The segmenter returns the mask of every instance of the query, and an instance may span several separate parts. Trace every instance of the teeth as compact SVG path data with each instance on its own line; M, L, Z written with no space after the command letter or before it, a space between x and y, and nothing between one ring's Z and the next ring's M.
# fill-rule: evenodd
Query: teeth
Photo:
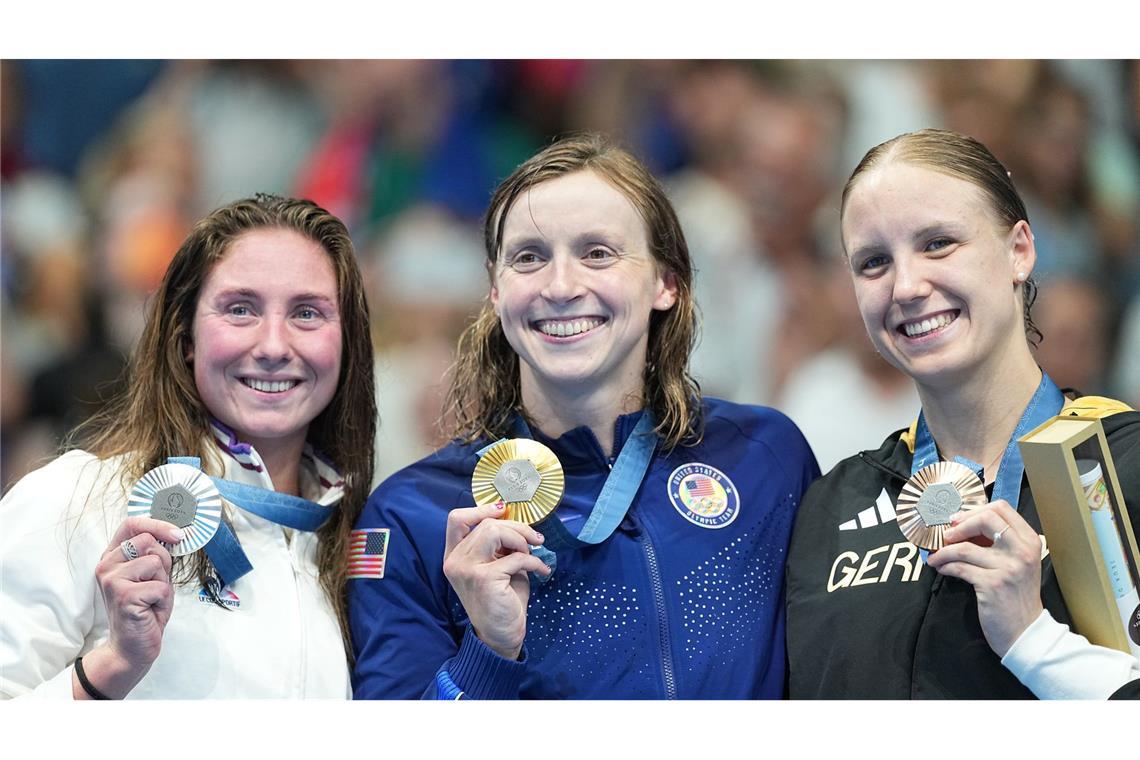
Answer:
M266 381L250 378L246 378L242 380L247 386L259 391L273 393L279 393L288 390L297 385L299 381L293 380L271 381Z
M600 319L593 318L589 319L579 319L567 321L541 321L538 325L539 330L545 334L560 337L574 336L596 328L604 322Z
M924 335L950 324L956 318L952 315L947 313L943 313L932 318L928 318L919 322L907 323L903 326L905 334L909 337L916 337Z

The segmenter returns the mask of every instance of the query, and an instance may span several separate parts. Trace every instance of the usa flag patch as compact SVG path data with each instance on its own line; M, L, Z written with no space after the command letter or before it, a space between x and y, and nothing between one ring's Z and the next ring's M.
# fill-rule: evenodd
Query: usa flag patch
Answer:
M348 556L348 579L383 579L390 530L386 528L352 530Z

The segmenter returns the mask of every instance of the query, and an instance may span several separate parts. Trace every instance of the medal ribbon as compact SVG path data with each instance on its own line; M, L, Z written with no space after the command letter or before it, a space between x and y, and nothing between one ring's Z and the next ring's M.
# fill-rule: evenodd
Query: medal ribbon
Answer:
M1064 403L1064 396L1048 375L1043 372L1041 382L1023 413L1008 443L999 465L995 479L991 500L1004 499L1017 510L1024 470L1024 464L1017 442L1020 437L1060 412ZM936 444L925 421L924 414L920 412L916 433L915 449L911 472L912 476L923 467L940 461ZM952 460L968 467L980 477L984 475L982 466L960 455Z
M576 549L602 543L614 532L627 513L647 471L658 443L658 438L654 432L655 420L649 411L645 410L621 450L585 523L576 537L569 532L554 511L533 527L545 536L544 548L556 552L563 549ZM520 415L515 422L516 431L529 438L533 435Z
M242 509L283 526L305 531L315 531L332 515L330 508L302 498L224 479L210 477L222 497ZM233 532L226 523L221 521L215 534L204 548L224 584L229 585L253 569ZM167 464L185 464L201 470L201 463L198 457L168 457Z

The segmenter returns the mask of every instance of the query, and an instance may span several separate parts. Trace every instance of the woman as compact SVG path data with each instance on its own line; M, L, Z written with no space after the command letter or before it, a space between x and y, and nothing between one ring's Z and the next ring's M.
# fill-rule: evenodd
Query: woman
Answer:
M309 201L260 195L221 207L199 222L175 255L153 300L144 332L130 362L127 388L106 413L79 431L78 447L22 479L3 499L0 554L4 559L0 598L0 690L6 698L30 694L81 699L156 697L348 697L350 692L343 590L348 568L349 536L370 484L375 413L368 312L353 248L343 223ZM218 532L202 551L172 558L197 524L183 528L146 516L127 516L129 493L144 474L173 457L194 457L228 500ZM228 535L228 551L217 550Z
M1006 171L984 146L970 138L934 129L899 136L871 150L853 172L842 197L842 233L859 307L871 340L881 355L915 381L923 408L914 426L890 435L881 448L847 459L811 488L799 515L788 559L788 628L791 697L928 698L1108 697L1140 674L1134 657L1093 645L1067 629L1069 619L1049 558L1042 559L1041 528L1015 440L1061 412L1101 415L1127 500L1140 505L1140 415L1109 399L1067 399L1033 361L1029 335L1039 336L1028 314L1035 290L1031 277L1037 252L1024 207ZM958 460L980 473L992 501L984 508L956 515L942 548L926 557L898 531L894 507L904 482L920 468L940 460Z
M593 135L557 141L520 166L494 193L484 226L490 291L481 313L462 338L450 396L457 421L455 442L386 480L371 497L357 526L382 535L376 550L383 569L350 582L349 601L356 663L354 685L356 698L466 697L609 698L779 697L784 689L782 562L796 504L818 470L807 443L789 420L772 410L701 398L687 370L695 329L691 261L676 217L658 182L630 154ZM565 471L565 494L554 518L540 523L546 537L526 524L504 519L502 503L475 507L470 481L482 448L500 438L532 438L552 448Z

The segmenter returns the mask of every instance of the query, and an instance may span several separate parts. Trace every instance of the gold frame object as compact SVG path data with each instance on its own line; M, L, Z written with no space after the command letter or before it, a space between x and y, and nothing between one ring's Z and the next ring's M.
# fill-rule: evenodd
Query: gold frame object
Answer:
M1089 508L1076 464L1076 458L1096 459L1101 463L1104 481L1119 520L1125 557L1135 572L1140 555L1101 419L1074 415L1053 417L1018 440L1040 521L1053 559L1053 567L1068 609L1077 631L1093 643L1131 654L1132 650L1093 527Z

